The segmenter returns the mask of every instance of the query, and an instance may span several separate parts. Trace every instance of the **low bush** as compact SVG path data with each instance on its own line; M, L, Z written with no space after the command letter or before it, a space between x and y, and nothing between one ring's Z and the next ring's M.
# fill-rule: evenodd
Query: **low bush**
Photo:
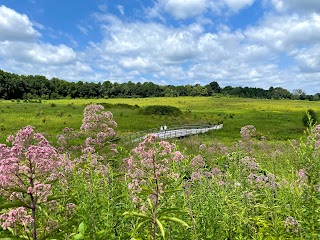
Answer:
M112 108L114 109L119 108L132 109L136 109L140 108L139 105L135 104L136 105L133 105L122 103L113 104L109 103L97 103L108 109Z
M311 125L311 126L316 124L317 120L317 117L315 111L311 109L308 109L303 116L302 121L304 125L305 126L307 127Z
M150 105L152 106L147 106L143 108L140 109L140 113L146 115L164 115L177 116L182 114L181 110L178 108L173 106L161 105Z

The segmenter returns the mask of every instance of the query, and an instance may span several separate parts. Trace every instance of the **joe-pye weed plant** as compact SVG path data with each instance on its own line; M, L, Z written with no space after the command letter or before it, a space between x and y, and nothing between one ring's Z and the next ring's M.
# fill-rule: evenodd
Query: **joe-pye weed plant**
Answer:
M116 180L121 177L116 174L110 162L116 157L117 149L115 145L109 142L116 134L115 129L117 125L111 112L105 111L103 106L90 104L84 110L84 116L80 130L76 135L82 135L86 137L84 143L78 148L72 149L81 149L81 155L74 159L75 167L71 181L72 195L74 197L76 205L76 214L78 222L84 230L80 233L76 235L71 235L71 237L79 237L79 239L116 239L126 234L121 220L122 208L125 203L127 189L124 183ZM120 198L123 202L119 201Z
M136 211L125 212L124 215L137 218L132 233L132 237L142 237L148 239L157 239L159 235L164 239L177 239L177 234L180 225L184 228L188 228L188 224L181 219L186 213L183 202L183 195L182 182L180 174L180 166L186 157L181 152L177 150L175 145L165 141L156 141L156 135L151 134L145 138L137 147L133 149L132 154L129 158L125 159L127 171L126 176L132 199L136 207ZM168 227L172 224L179 225L172 229ZM183 235L179 235L183 239Z
M7 138L8 145L4 144L0 144L0 179L1 209L8 209L1 211L0 219L2 228L9 231L12 235L34 240L39 239L44 239L62 227L60 219L66 221L67 216L62 214L60 202L61 204L66 196L61 196L59 188L66 184L66 176L72 169L72 164L67 157L58 153L55 148L50 145L43 135L36 133L31 126L28 126L18 132L15 136L12 135ZM47 215L50 213L51 217L55 211L60 217L53 219ZM67 210L67 205L64 209Z
M300 160L299 171L298 170L299 182L299 186L302 190L301 224L304 232L305 237L309 239L319 239L320 233L320 179L320 125L312 126L312 122L310 116L309 117L310 126L307 130L308 137L305 140L301 139L300 144L295 149L297 156Z

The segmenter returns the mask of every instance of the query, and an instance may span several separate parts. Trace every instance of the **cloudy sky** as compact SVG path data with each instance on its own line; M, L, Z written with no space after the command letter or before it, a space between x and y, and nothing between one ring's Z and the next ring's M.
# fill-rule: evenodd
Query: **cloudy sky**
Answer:
M267 89L271 86L279 86L290 90L301 89L310 94L320 92L320 0L103 0L0 0L0 69L24 75L44 75L49 78L56 77L70 81L86 81L101 82L108 80L115 82L141 82L150 81L160 84L182 85L199 83L204 85L215 80L221 85L260 87Z

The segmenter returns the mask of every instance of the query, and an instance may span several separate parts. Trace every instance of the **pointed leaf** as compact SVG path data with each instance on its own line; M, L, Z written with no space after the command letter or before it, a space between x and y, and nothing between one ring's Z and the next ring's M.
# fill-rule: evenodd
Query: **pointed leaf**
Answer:
M160 230L161 234L163 237L164 240L165 238L165 231L163 226L161 222L159 221L161 220L156 219L157 224Z
M81 233L77 234L72 238L75 240L83 240L84 239L84 235Z
M152 210L153 208L154 210L154 205L149 197L147 200Z
M159 216L164 214L173 213L179 213L183 214L188 212L187 211L180 208L170 208L166 209L163 209L159 210L157 215Z
M187 223L180 219L175 217L164 216L159 218L162 220L167 220L173 222L177 222L175 223L181 224L181 225L186 227L189 228L189 225Z
M149 219L151 218L146 215L138 212L124 212L123 215L127 215L139 217L147 219Z
M85 230L85 226L84 222L81 222L78 228L79 233L83 234L84 236Z
M8 208L24 207L29 208L31 207L26 205L26 204L19 201L15 201L13 202L6 202L0 205L0 210Z
M150 220L152 219L147 219L145 220L140 222L134 230L134 232L136 232L144 225L152 221Z

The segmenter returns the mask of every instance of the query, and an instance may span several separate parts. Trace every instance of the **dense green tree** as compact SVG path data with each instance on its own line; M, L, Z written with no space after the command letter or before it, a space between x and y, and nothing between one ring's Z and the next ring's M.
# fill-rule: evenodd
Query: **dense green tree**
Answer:
M214 94L219 94L242 97L251 98L281 99L286 98L315 101L320 99L320 93L313 95L307 95L300 89L294 90L292 94L287 90L280 87L271 87L267 90L261 88L241 87L234 87L228 86L221 88L218 83L214 81L204 86L199 84L191 85L192 84L178 86L170 85L158 85L151 82L137 83L130 82L121 83L106 81L102 83L86 82L81 81L75 82L70 82L57 78L53 78L50 80L43 76L37 75L31 75L27 76L10 73L0 70L0 99L47 99L70 98L105 98L158 97L168 96L172 97L181 96L210 96Z
M221 93L221 88L217 82L216 81L212 81L214 82L211 82L207 85L205 86L207 89L209 95L211 95L215 93Z

